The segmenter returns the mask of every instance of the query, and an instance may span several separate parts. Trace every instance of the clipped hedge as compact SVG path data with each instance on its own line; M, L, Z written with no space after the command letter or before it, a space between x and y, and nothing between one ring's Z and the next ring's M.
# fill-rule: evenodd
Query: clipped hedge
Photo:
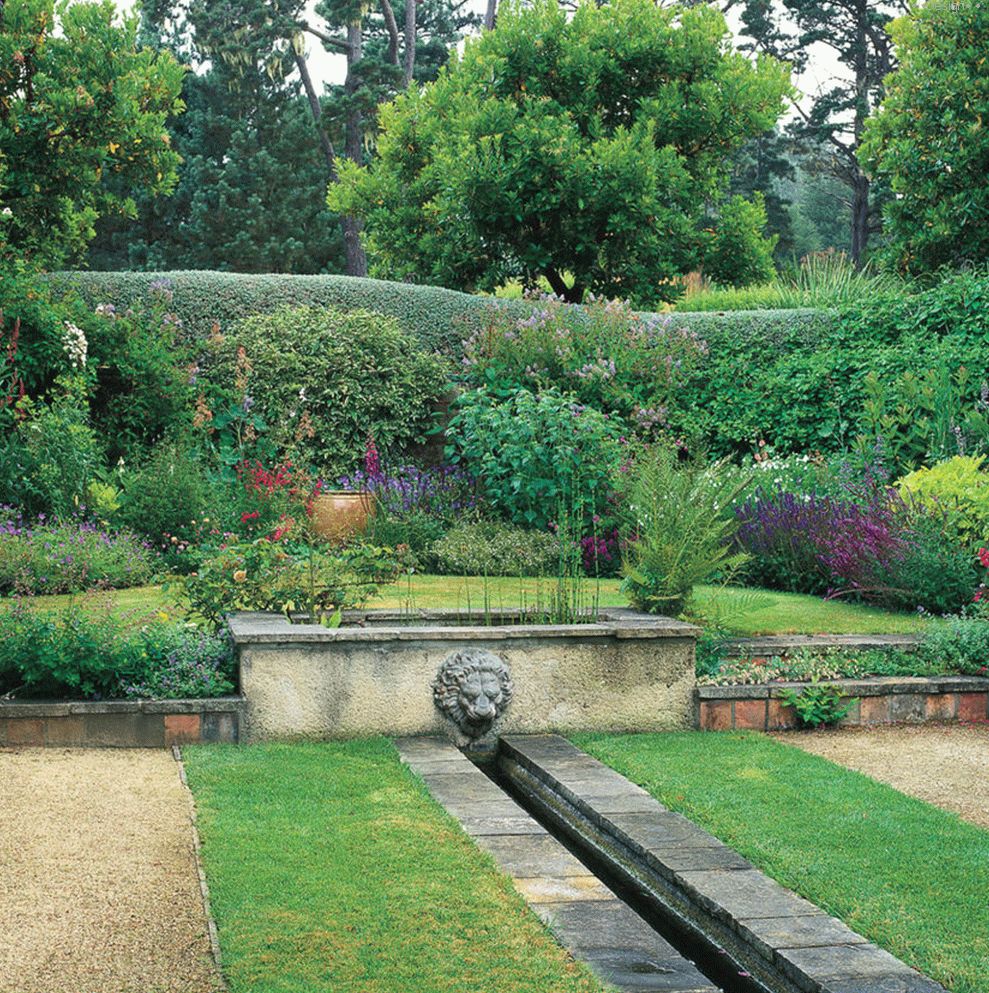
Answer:
M405 330L416 335L427 347L457 353L461 342L493 305L525 312L529 305L520 300L498 300L435 287L337 275L242 274L210 271L175 271L164 273L128 272L62 272L49 277L59 289L75 288L92 305L108 301L120 308L146 295L151 284L164 278L170 280L174 294L172 305L191 337L205 337L216 320L225 328L230 322L285 306L325 306L343 310L368 309L397 318ZM811 310L678 313L669 316L680 326L688 326L721 350L745 343L755 355L766 349L812 346L832 320L828 312Z
M164 273L138 272L61 272L49 276L58 289L74 288L93 306L107 301L121 308L145 296L153 282L169 279L174 295L171 305L191 338L205 338L215 321L224 329L236 320L290 306L331 307L340 310L372 310L396 318L406 331L416 335L428 349L456 352L463 338L493 301L490 297L474 296L442 288L336 275L245 274L211 271L175 271ZM520 302L509 302L505 305L525 307Z

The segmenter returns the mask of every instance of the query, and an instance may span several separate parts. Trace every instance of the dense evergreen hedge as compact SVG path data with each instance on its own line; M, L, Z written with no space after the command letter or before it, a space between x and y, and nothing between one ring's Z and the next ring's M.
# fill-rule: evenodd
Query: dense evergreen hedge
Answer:
M416 334L428 347L456 351L462 340L492 304L524 310L528 306L522 301L496 300L435 287L334 275L241 274L209 271L176 271L165 273L127 272L85 272L57 273L50 277L59 288L74 286L89 303L113 302L118 308L146 294L152 283L168 278L174 291L173 307L192 337L206 336L215 320L224 325L239 318L271 311L286 305L323 305L345 310L369 309L397 318L407 332ZM680 325L688 325L720 350L742 341L753 342L758 350L811 346L830 320L826 312L809 310L681 313L670 316Z

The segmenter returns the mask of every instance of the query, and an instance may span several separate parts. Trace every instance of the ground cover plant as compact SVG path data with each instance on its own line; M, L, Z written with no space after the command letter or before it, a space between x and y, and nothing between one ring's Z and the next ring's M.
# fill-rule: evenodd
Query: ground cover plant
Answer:
M512 887L400 762L391 743L375 739L318 745L260 745L247 749L217 747L184 749L183 756L195 800L213 911L218 923L225 973L233 993L310 993L318 988L340 993L403 990L413 993L508 990L518 993L598 993L602 986L556 944Z
M989 833L959 820L957 816L902 794L871 779L761 735L694 733L655 735L577 735L574 740L581 747L641 785L669 808L680 811L733 847L775 879L846 922L852 928L957 993L985 993L989 988L989 909L983 896L989 881Z

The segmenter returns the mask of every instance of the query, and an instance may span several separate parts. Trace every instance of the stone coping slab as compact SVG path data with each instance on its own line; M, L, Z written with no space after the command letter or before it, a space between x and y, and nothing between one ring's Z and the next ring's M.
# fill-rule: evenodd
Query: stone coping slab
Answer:
M772 989L806 993L841 993L902 990L906 993L946 993L943 988L758 870L721 841L650 797L644 804L639 787L558 736L503 736L499 758L502 770L523 794L577 843L594 849L624 879L678 920L684 930L715 949L723 949L741 968ZM601 795L633 799L637 811L602 811L583 790L589 782Z
M879 696L903 694L962 692L989 692L989 678L951 675L931 677L874 677L858 679L841 679L825 680L830 685L838 686L844 696ZM806 681L776 681L769 683L714 685L701 685L696 688L696 695L699 700L709 700L781 698L791 691L798 691L810 684Z
M587 867L447 740L440 738L398 739L399 756L423 781L434 798L460 821L462 827L513 881L516 888L566 949L583 961L606 982L627 993L719 993L717 987L603 883Z
M151 714L237 713L243 706L243 698L238 695L205 699L159 700L64 701L56 700L0 700L0 719L56 717L75 715L97 715L146 713Z
M641 613L625 608L606 608L601 610L595 622L571 624L531 624L509 623L519 614L505 611L494 612L471 623L465 623L465 614L451 611L425 610L404 613L395 611L345 611L341 627L331 628L305 623L291 623L281 614L243 612L232 615L227 624L236 644L336 643L394 641L443 641L567 638L618 638L622 639L695 638L701 633L697 627L669 618Z

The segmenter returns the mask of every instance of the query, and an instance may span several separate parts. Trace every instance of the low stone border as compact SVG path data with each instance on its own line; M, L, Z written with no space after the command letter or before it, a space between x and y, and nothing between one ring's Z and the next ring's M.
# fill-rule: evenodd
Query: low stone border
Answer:
M952 720L983 721L989 719L989 679L976 677L944 676L931 678L909 677L892 677L855 680L830 680L827 684L838 686L845 702L854 701L848 714L840 723L845 726ZM776 682L765 684L710 686L698 686L695 691L697 726L706 731L745 730L771 731L793 728L797 723L794 709L784 704L782 698L789 689L798 691L808 684L797 682Z
M726 957L734 972L730 989L773 991L777 993L946 993L944 988L761 872L725 844L683 816L668 809L627 779L558 736L529 737L509 736L500 739L499 769L528 807L565 834L582 852L591 851L647 905L662 917L667 928L695 942L710 955Z
M115 747L159 747L206 742L235 742L239 740L243 698L238 696L200 700L36 702L0 701L0 746Z

